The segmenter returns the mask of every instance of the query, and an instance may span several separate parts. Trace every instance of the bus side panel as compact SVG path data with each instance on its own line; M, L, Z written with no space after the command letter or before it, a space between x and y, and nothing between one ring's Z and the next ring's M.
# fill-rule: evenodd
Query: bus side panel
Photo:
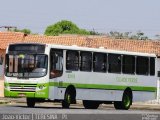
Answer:
M133 102L140 101L145 101L152 100L156 99L156 92L146 92L140 91L142 92L138 91L133 91Z
M49 99L52 100L56 100L54 99L59 100L63 100L64 98L65 93L66 89L66 88L50 87L49 91L50 89L49 94Z
M52 100L56 99L57 95L58 88L54 86L49 86L49 99Z
M120 101L122 100L123 92L124 91L110 90L105 90L89 89L76 89L77 93L76 99L83 100L92 100L107 101Z
M54 98L57 99L64 99L65 90L69 85L73 85L76 89L76 99L83 100L92 100L111 101L121 101L123 96L124 91L127 87L131 88L131 89L133 93L133 101L143 101L148 100L155 99L155 90L157 77L153 76L149 76L125 75L117 74L105 73L94 73L80 72L78 71L76 72L73 71L69 73L64 73L62 77L57 78L56 82L54 86L57 86L57 90L52 90L50 93L51 95L53 92L56 94ZM144 97L142 99L142 92Z

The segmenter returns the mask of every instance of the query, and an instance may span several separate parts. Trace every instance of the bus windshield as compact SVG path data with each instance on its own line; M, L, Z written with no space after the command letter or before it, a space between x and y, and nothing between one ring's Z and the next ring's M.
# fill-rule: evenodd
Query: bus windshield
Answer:
M46 75L47 73L48 58L47 55L41 54L23 54L13 55L7 54L6 56L6 60L5 71L6 71L5 75L9 77L25 78L29 78L42 77Z

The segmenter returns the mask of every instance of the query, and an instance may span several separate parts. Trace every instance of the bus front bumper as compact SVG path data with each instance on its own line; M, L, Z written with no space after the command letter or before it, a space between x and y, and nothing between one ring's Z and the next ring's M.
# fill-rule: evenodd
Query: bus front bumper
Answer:
M14 91L6 90L5 88L4 92L4 96L7 97L14 97L12 98L18 97L16 98L21 97L25 97L28 98L26 97L33 98L42 98L47 99L48 97L48 96L47 92L42 91L32 92L26 92Z
M40 84L36 85L34 91L33 89L27 90L29 89L31 85L28 86L24 85L22 86L27 89L22 89L19 87L20 85L17 87L18 86L14 87L12 85L12 88L9 84L5 84L4 92L4 96L7 97L15 97L13 98L18 97L25 97L34 98L38 98L47 99L48 97L48 84Z

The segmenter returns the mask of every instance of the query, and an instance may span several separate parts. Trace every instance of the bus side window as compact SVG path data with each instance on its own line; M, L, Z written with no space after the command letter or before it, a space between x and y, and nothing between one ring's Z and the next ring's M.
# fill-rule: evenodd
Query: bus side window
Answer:
M51 49L50 56L50 78L53 78L62 76L63 70L63 50Z
M81 52L80 54L81 58L81 62L80 69L82 71L91 71L92 69L92 53L90 52Z
M67 51L66 54L66 69L69 70L78 71L79 69L79 52L77 51Z
M128 74L135 74L135 56L127 55L123 55L122 68L123 73Z
M93 71L96 72L106 72L106 62L107 64L106 60L107 62L106 58L107 60L106 54L102 53L94 53L93 56Z
M117 54L108 54L108 72L111 73L121 73L121 55Z
M151 57L153 58L150 58L150 75L155 75L155 58Z
M149 73L149 59L150 58L146 57L137 56L136 65L136 73L139 75L148 75Z

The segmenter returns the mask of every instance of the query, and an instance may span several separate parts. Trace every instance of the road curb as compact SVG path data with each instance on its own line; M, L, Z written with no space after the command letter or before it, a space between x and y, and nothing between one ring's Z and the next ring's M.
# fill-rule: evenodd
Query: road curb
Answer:
M0 100L0 104L8 104L9 102L8 101Z
M25 98L7 98L3 97L5 98L0 97L0 104L4 104L13 103L26 103L26 102Z
M160 104L156 103L152 104L154 103L146 103L136 102L138 103L133 103L133 106L132 104L131 109L144 110L144 109L147 110L160 110ZM26 99L24 98L0 98L0 104L26 104ZM43 103L39 103L45 106L46 104L46 106L50 104L52 106L56 105L61 106L61 103L53 102L45 102ZM112 109L114 108L114 105L112 104L103 104L99 107L103 108L107 108ZM78 103L70 106L72 106L81 107L79 108L83 107L82 101L78 100L77 102Z

